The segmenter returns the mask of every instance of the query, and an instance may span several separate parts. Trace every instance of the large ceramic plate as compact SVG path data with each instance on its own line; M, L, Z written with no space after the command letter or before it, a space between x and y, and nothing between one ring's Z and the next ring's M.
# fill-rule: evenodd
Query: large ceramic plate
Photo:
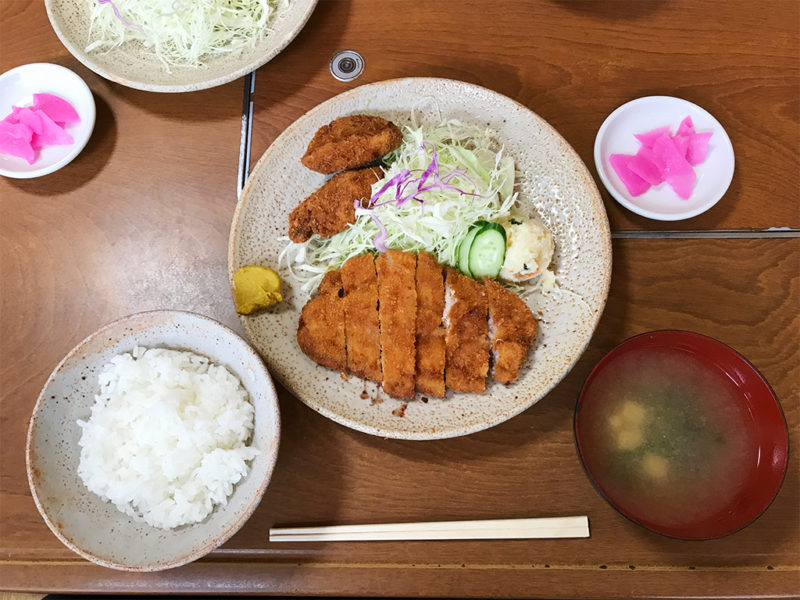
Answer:
M229 269L231 274L244 265L259 264L276 268L283 279L284 301L260 315L241 317L245 332L266 361L273 376L310 407L341 424L378 436L408 439L432 439L463 435L499 424L535 404L567 374L587 346L606 302L611 270L610 234L607 216L594 181L578 155L550 125L527 108L495 92L463 82L429 78L405 78L362 86L332 98L301 117L277 138L255 166L241 197L234 216L229 246ZM517 163L521 211L538 214L554 233L556 249L554 260L558 290L529 297L529 304L540 321L540 330L519 380L509 387L491 382L482 395L448 392L445 399L423 402L418 394L400 417L402 402L388 397L372 384L352 376L347 379L315 363L301 352L295 337L300 311L308 298L293 286L286 270L278 265L278 254L286 242L278 239L287 235L289 211L326 181L324 176L304 168L299 161L316 129L338 117L367 111L390 119L401 125L408 121L413 108L423 123L448 118L490 125Z
M187 92L218 86L243 76L261 66L273 58L290 43L303 27L313 11L317 0L293 0L288 10L278 15L272 24L273 30L252 47L240 53L220 56L209 60L200 67L172 67L168 72L153 52L140 43L128 42L108 52L96 52L86 53L85 49L89 42L89 21L93 0L44 0L48 16L55 32L68 51L84 65L103 77L122 85L147 91L166 92Z

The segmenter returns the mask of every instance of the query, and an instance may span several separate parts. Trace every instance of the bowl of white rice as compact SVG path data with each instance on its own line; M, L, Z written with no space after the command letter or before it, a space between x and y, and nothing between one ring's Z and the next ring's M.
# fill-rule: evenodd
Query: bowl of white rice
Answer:
M133 571L155 571L179 566L203 556L229 539L256 509L268 485L277 457L280 428L278 403L273 383L258 354L240 337L222 324L197 314L175 311L154 311L129 316L103 327L71 350L49 377L35 405L28 431L26 462L32 496L47 525L65 545L90 561L111 568Z

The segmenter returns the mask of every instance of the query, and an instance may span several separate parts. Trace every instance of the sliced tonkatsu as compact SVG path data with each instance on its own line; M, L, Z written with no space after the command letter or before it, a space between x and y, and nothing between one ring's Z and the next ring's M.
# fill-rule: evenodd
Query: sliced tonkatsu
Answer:
M352 115L339 118L320 128L315 134L310 142L304 155L301 159L302 164L308 168L321 173L329 174L345 169L352 169L378 160L399 146L403 138L402 132L394 123L380 117L367 115Z
M378 285L373 255L368 254L348 259L340 269L344 292L345 333L347 350L347 368L349 372L359 377L377 381L382 381L380 358L380 331L378 315Z
M451 268L446 268L446 284L444 322L446 326L446 363L445 378L447 387L455 391L479 393L484 391L489 365L488 320L488 303L484 286Z
M443 398L445 391L445 331L442 325L442 316L444 312L444 282L442 266L428 252L420 251L417 261L416 276L417 309L416 316L416 390L422 394Z
M339 270L326 273L320 284L318 295L307 302L302 310L297 331L297 341L302 351L316 362L328 368L344 372L347 367L345 337L345 324L342 279Z
M537 323L527 304L518 296L495 281L484 277L484 283L488 298L489 316L489 333L493 362L493 379L506 385L517 380L521 368L527 360L528 352L532 345L537 332Z
M421 250L418 256L405 252L389 250L376 258L370 253L348 259L340 270L328 272L321 282L317 296L308 301L301 314L297 337L301 350L311 358L326 367L382 383L384 391L395 398L411 399L416 391L425 396L444 398L446 388L458 392L482 393L485 389L491 361L493 379L506 385L517 380L537 333L537 323L530 309L520 297L487 277L481 283L437 262L431 255Z
M389 395L398 398L413 398L415 391L415 369L416 309L417 299L415 282L416 256L410 253L389 250L375 260L378 279L379 308L381 351L381 362L383 377L383 389Z
M366 168L337 174L297 206L289 215L289 238L296 243L306 242L314 233L324 238L343 231L351 224L356 223L355 204L360 201L365 207L372 194L372 185L383 176L378 169Z

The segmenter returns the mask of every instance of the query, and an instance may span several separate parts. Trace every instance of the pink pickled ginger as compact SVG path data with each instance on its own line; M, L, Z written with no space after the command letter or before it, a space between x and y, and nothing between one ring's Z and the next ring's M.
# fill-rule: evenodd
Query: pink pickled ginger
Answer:
M60 126L50 119L47 114L40 112L39 114L42 124L42 131L38 134L34 132L32 143L34 149L38 149L52 145L69 145L73 143L71 136Z
M709 141L712 136L712 132L704 132L702 133L696 133L690 138L686 153L687 161L692 165L698 165L705 161L708 151L708 147Z
M78 114L69 102L55 95L44 93L34 95L34 106L26 107L12 106L12 111L0 123L0 153L22 158L32 165L35 160L37 150L54 145L69 145L73 143L73 139L65 129L65 125L81 122Z
M11 115L17 120L11 121L25 125L31 129L33 134L41 134L44 126L42 122L42 117L40 112L27 107L23 108L15 107L11 107L14 109L18 109Z
M639 196L650 188L650 184L637 174L630 168L630 163L634 156L622 154L612 154L609 159L612 166L617 174L632 196Z
M650 185L658 185L664 181L664 174L661 169L657 166L653 153L652 147L647 147L643 144L637 153L629 163L629 168L643 179Z
M7 120L3 120L0 124L0 152L21 158L32 164L35 158L35 152L31 144L31 140L33 133L29 127L20 123L13 123Z
M33 108L41 110L54 122L62 125L66 124L79 123L80 119L78 114L69 102L57 96L47 93L38 93L33 95L34 102Z
M693 167L703 162L707 158L709 141L713 132L696 133L691 117L687 116L680 124L674 136L670 134L670 128L666 125L641 134L634 134L641 145L636 155L615 154L610 156L609 161L616 174L632 196L638 196L647 191L650 187L666 181L679 197L684 200L690 197L697 178Z
M688 199L694 186L696 175L693 168L688 162L674 139L668 135L665 135L655 141L653 148L653 155L657 165L667 182L681 199Z
M652 148L655 140L661 137L665 134L669 134L669 126L664 126L642 134L635 134L634 136L641 142L643 147L648 148Z
M681 122L674 138L681 140L681 145L685 150L685 155L688 162L692 165L696 165L701 163L705 160L708 150L708 143L712 135L712 132L697 133L694 128L693 123L689 115Z

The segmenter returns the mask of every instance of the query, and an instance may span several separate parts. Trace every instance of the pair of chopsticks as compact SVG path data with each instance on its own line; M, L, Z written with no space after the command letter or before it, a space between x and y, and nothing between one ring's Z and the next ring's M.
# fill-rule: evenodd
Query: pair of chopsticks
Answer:
M553 538L589 538L589 524L587 516L570 517L456 521L405 523L373 524L316 527L272 528L269 532L269 542L309 542L414 540L518 539Z

